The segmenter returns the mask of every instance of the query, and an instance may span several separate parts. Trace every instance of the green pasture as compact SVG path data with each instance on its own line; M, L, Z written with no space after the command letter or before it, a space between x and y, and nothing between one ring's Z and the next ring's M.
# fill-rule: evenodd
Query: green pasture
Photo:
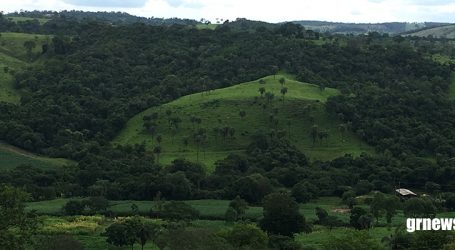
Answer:
M338 90L330 88L322 89L316 85L295 81L284 75L263 77L265 84L261 84L258 80L240 84L225 88L186 96L161 106L148 109L132 118L118 136L114 140L114 144L137 144L144 143L149 151L160 144L162 150L159 161L166 164L178 157L205 163L210 170L214 162L223 158L229 154L243 152L251 140L251 136L258 130L268 133L272 131L283 131L288 139L312 160L329 160L347 154L358 156L361 152L373 153L372 149L356 137L353 133L340 131L341 121L327 113L324 102L331 96L338 95ZM154 137L144 129L144 116L158 113L156 133ZM312 125L318 126L318 130L325 131L329 134L328 138L313 144L311 136ZM235 129L235 136L224 138L213 130L228 126ZM207 139L201 144L197 144L193 139L194 132L201 128L206 130ZM265 93L262 98L258 89L262 87L275 95L271 101L266 100ZM169 118L177 117L181 119L178 129L174 129L169 126ZM201 124L191 123L191 117L197 117L201 119ZM279 91L284 87L289 91L283 96ZM286 78L283 86L278 82L281 77ZM161 144L156 139L157 134L162 136ZM242 118L239 111L243 111L247 114ZM186 137L188 144L184 143Z

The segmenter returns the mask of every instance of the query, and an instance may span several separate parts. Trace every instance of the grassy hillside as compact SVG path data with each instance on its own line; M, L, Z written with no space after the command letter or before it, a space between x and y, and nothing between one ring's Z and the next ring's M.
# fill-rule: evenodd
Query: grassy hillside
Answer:
M344 34L350 34L348 33L358 34L362 34L370 32L375 32L395 34L410 31L427 27L433 27L437 26L446 25L446 23L416 23L400 22L378 23L343 23L337 22L315 21L307 21L295 21L293 22L303 26L308 29L324 33L324 32Z
M450 87L449 85L448 96L450 99L455 99L455 73L452 77L452 81Z
M65 159L55 158L50 158L36 155L20 149L0 142L0 170L11 169L19 165L23 164L30 165L42 168L51 168L58 167L72 163L73 162Z
M27 66L30 62L30 58L24 46L24 42L29 41L34 41L36 45L32 52L34 57L41 52L41 47L49 38L43 35L26 34L22 33L0 33L0 101L15 103L18 103L20 99L20 95L13 87L13 80L12 73L16 71L16 72Z
M198 29L208 29L212 30L217 29L215 28L219 25L217 24L198 24L194 26Z
M414 36L423 37L431 36L441 38L447 38L451 39L455 38L455 25L446 25L448 26L444 26L426 29L411 33L407 34L410 36Z
M339 129L340 122L326 112L324 103L328 97L339 94L336 89L327 88L323 91L316 85L298 82L287 78L284 85L288 90L283 102L280 92L282 87L278 80L284 75L264 77L265 84L261 84L257 81L249 82L222 89L215 90L208 93L199 93L187 96L161 106L149 109L132 118L114 141L114 143L123 144L145 143L147 149L151 150L159 144L156 139L158 134L162 136L162 153L160 157L162 163L168 163L177 157L183 157L193 160L197 160L198 145L195 141L193 135L200 128L207 130L205 142L199 144L200 151L198 159L210 167L216 160L221 159L232 152L242 152L250 142L251 135L257 130L261 130L267 133L282 130L290 140L294 144L313 160L318 159L324 160L331 159L348 153L358 155L364 151L371 152L371 149L350 133L341 133ZM143 118L153 113L157 113L155 136L145 130ZM318 126L319 131L326 131L329 135L328 139L317 142L314 146L310 134L314 124ZM213 130L227 126L235 129L235 136L225 138ZM262 87L275 95L273 100L269 103L266 98L261 96L258 89ZM180 117L179 129L170 129L169 124L169 118ZM200 124L191 121L191 117L201 118ZM242 119L239 112L243 110L246 114Z
M33 18L29 17L15 16L8 16L7 18L15 22L26 21L35 20L37 20L41 23L39 24L43 24L49 21L51 19L45 18Z

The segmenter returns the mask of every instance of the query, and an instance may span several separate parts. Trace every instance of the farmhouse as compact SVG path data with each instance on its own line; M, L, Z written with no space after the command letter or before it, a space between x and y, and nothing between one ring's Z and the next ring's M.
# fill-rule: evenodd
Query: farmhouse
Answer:
M417 197L417 194L416 194L408 189L400 188L395 190L398 196L400 196L400 198L404 199L408 199L413 197Z

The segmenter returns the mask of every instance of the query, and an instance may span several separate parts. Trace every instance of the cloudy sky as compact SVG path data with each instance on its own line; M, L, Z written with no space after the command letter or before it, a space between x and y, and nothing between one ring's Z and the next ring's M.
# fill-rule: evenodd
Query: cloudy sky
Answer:
M213 21L217 18L228 19L232 20L238 17L244 17L249 19L276 22L295 20L318 20L352 22L381 22L396 21L419 22L425 21L446 22L455 22L455 0L177 0L0 0L0 10L4 12L10 12L22 10L73 10L106 11L124 11L136 15L148 17L175 17L196 19L205 18Z

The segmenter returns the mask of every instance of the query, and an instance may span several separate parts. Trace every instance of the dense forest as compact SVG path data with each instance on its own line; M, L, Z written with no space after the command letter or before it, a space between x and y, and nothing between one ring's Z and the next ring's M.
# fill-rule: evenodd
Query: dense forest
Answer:
M453 63L434 60L433 55L453 56L455 50L449 41L443 39L402 37L376 33L354 36L320 34L293 23L267 26L241 19L220 25L214 30L198 29L190 22L163 22L167 25L132 19L119 21L108 15L98 15L99 19L77 12L64 12L42 24L34 20L14 22L0 14L0 31L48 34L53 35L30 60L38 62L16 72L1 71L14 76L14 88L21 93L20 104L0 102L0 140L35 153L74 160L76 164L56 169L43 169L25 165L0 172L0 183L22 188L36 201L67 197L102 197L109 200L153 200L158 196L168 200L187 200L210 199L235 200L237 196L250 205L270 204L275 199L304 203L322 196L338 196L351 208L355 205L353 198L375 191L390 194L400 185L441 194L446 200L437 204L447 209L453 209L455 186L455 102L447 96L452 80ZM311 161L284 137L272 136L266 130L251 135L251 142L244 153L234 153L215 163L213 174L209 173L203 164L177 158L166 167L156 160L160 152L148 152L144 145L112 145L111 141L134 115L145 110L172 101L184 95L213 90L279 73L291 74L301 81L338 89L342 94L328 98L325 109L345 124L347 129L376 149L376 155L361 154L358 158L348 155L329 161ZM260 224L264 231L290 236L295 232L310 230L303 225L289 231L276 231L265 212ZM91 214L75 201L76 214ZM351 226L362 228L355 219ZM290 197L277 195L288 192ZM38 17L29 12L26 17Z

